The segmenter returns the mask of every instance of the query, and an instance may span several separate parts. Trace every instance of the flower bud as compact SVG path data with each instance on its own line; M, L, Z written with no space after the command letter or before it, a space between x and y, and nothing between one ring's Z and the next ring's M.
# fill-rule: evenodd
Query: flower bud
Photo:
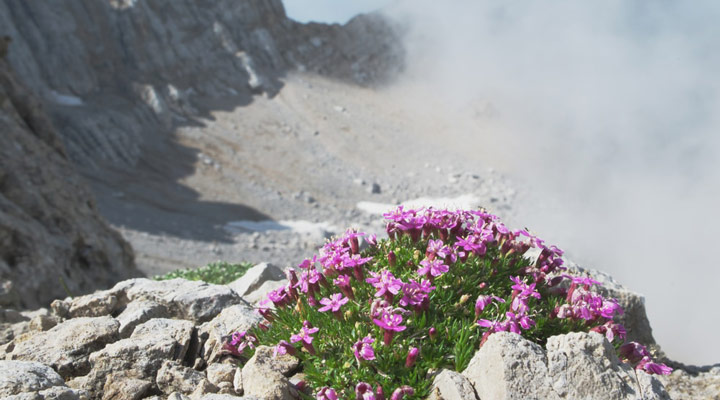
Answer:
M438 333L435 327L431 327L428 332L431 340L435 340L437 337Z
M406 359L405 367L407 368L411 368L415 363L419 354L419 348L415 347L411 347L408 352Z
M395 267L396 265L396 256L394 252L393 251L389 251L387 255L388 263L390 267Z

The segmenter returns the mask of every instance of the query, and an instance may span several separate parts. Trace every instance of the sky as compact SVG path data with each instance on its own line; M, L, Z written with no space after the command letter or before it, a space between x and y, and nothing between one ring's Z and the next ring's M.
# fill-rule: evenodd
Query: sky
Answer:
M561 247L579 264L608 272L624 286L646 297L646 305L654 336L670 357L686 363L709 364L720 362L720 342L714 339L720 327L716 284L720 279L716 247L720 232L720 80L716 75L720 68L720 1L704 0L690 2L618 0L574 2L459 0L440 2L432 0L366 1L285 1L289 17L343 23L355 13L386 5L391 16L408 24L405 46L408 52L404 82L422 84L432 97L463 110L474 104L489 104L493 111L489 121L478 120L476 112L452 122L469 130L460 147L492 137L504 146L483 153L482 145L476 147L478 156L505 157L509 172L530 192L532 200L519 205L517 219L545 239ZM419 106L411 102L425 96L408 96L408 107Z

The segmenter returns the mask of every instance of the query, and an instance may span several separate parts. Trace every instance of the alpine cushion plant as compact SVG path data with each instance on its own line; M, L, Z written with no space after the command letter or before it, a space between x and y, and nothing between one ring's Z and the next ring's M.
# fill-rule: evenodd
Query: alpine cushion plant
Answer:
M622 344L626 330L612 319L623 312L615 299L605 298L592 289L600 283L590 279L564 275L562 251L524 230L511 231L495 216L483 210L455 211L432 209L406 210L402 206L386 214L388 238L383 240L352 230L324 245L317 255L300 263L297 270L287 270L289 284L270 293L258 311L266 320L250 332L236 333L226 345L230 353L250 357L257 344L276 346L276 354L293 354L300 359L307 385L316 399L385 399L386 392L392 399L428 397L432 372L445 368L462 371L480 346L495 332L510 331L543 345L550 336L576 331L596 331L606 336L617 348L622 359L649 373L668 374L670 368L652 361L646 349L635 342ZM368 243L367 249L360 251L360 239ZM532 247L536 257L526 257Z

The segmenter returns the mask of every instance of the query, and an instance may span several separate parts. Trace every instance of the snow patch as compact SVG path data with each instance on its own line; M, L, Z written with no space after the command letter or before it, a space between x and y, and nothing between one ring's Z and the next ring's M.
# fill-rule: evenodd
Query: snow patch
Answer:
M453 210L464 209L475 209L481 207L480 200L477 196L470 194L466 194L453 198L434 198L424 197L400 203L406 208L411 208L416 209L424 207L429 207ZM357 208L367 213L377 215L382 214L396 208L396 205L385 203L381 203L365 201L361 201L356 204Z
M63 94L57 92L53 90L50 90L50 100L58 104L69 106L80 106L84 104L81 98L75 96Z
M289 220L275 221L269 220L257 221L241 220L227 223L224 227L225 230L231 233L262 232L271 231L291 231L304 234L311 234L338 231L335 227L326 222L320 222L316 223L304 220Z

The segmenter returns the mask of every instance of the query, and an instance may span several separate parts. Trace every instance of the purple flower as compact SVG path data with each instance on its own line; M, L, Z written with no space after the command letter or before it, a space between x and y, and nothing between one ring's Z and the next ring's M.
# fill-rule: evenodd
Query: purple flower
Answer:
M599 326L593 327L590 331L598 332L605 335L608 341L612 343L615 338L624 339L626 335L626 331L623 325L609 321L604 324Z
M324 298L320 300L320 303L325 305L317 310L323 312L331 310L334 313L339 311L340 307L345 304L350 300L344 297L341 293L335 293L330 296L330 298Z
M358 362L362 359L368 361L375 360L375 355L374 350L372 346L374 339L369 335L358 341L353 345L353 349L355 357Z
M620 356L626 361L634 365L638 363L643 359L650 356L650 354L645 346L637 342L629 342L619 347L619 352Z
M505 304L505 300L499 297L492 295L479 295L476 301L475 306L475 314L477 319L481 312L494 300Z
M431 340L435 340L436 339L438 334L436 328L434 327L430 327L428 333L429 336Z
M415 347L411 347L408 352L406 359L405 368L410 368L414 365L416 361L420 351L419 348Z
M275 348L274 352L275 358L279 355L283 355L288 354L293 355L297 352L296 351L295 347L291 345L291 344L284 340L281 340Z
M360 382L356 385L355 390L356 396L356 400L375 400L376 398L371 385L365 382Z
M399 388L398 388L392 393L391 398L390 400L401 400L404 396L405 395L412 396L414 393L414 389L409 386L405 385Z
M437 259L430 260L426 258L419 263L422 267L417 270L417 274L420 276L425 276L429 278L430 276L435 277L439 276L448 271L449 267L443 263L443 260Z
M437 257L443 259L451 254L451 250L446 246L442 240L437 240L429 239L426 251L426 257L429 259L433 259Z
M252 334L245 331L240 331L232 334L232 335L228 343L223 346L226 350L228 350L233 354L238 356L242 354L247 347L254 349L257 342L257 338Z
M338 400L338 398L337 394L334 389L327 387L322 387L318 392L316 396L316 400Z
M313 339L312 334L318 332L319 328L315 328L310 325L309 321L303 321L303 326L298 334L292 335L290 339L291 343L295 343L301 341L303 346L311 355L315 355L315 350L312 344Z
M398 303L402 306L421 306L430 292L436 287L432 286L430 280L423 280L420 284L414 280L410 280L409 282L404 284L402 289L403 291L403 296Z
M381 319L373 319L374 323L383 329L384 337L384 344L389 346L392 341L395 332L399 332L405 330L406 326L401 325L403 321L403 315L384 312Z
M365 282L371 283L377 290L374 296L377 297L383 296L392 298L392 296L398 293L403 288L403 282L400 280L395 278L391 272L387 270L384 270L379 273L371 272L372 278L367 278Z
M664 364L651 361L650 357L645 356L636 367L636 369L644 370L646 372L650 374L669 375L673 370L673 369Z

